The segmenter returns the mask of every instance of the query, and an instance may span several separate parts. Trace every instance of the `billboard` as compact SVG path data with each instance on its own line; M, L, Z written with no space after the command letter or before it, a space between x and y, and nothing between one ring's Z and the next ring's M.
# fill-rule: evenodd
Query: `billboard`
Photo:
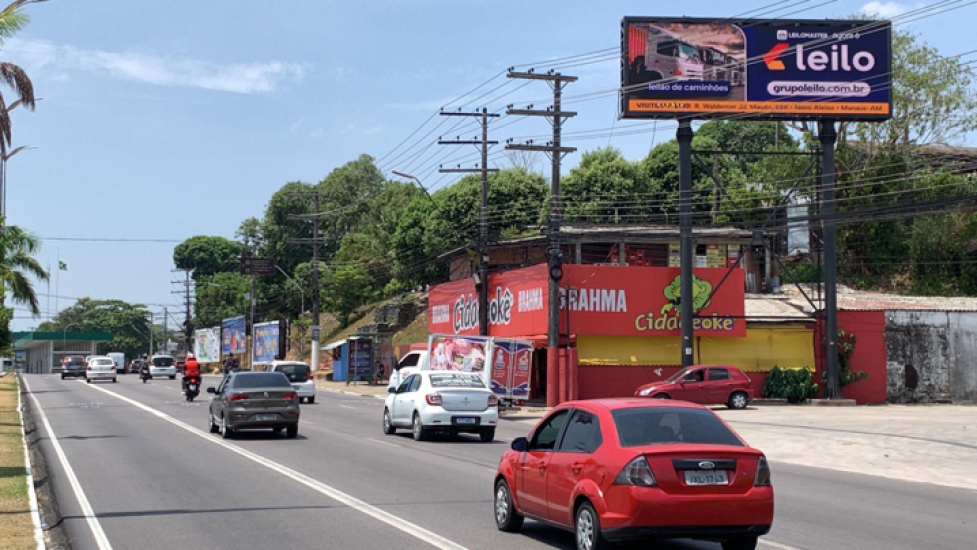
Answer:
M243 354L246 350L246 325L244 316L240 316L222 320L221 329L221 352L226 355L229 354Z
M270 364L273 360L284 358L283 347L284 343L282 325L281 321L273 321L253 325L253 337L252 364L257 365Z
M494 339L492 347L492 363L490 381L492 390L501 397L511 399L524 400L529 398L531 379L531 373L533 346L530 342L512 340Z
M371 337L354 336L347 339L348 360L347 371L347 381L356 381L371 376L373 369L373 357L374 343Z
M194 350L198 363L209 363L220 362L221 358L220 333L220 329L216 327L198 330L194 331Z
M891 24L887 21L847 20L744 20L684 18L625 17L622 22L621 118L688 118L884 120L891 117Z
M490 338L474 336L470 337L457 337L449 335L431 335L429 345L431 352L429 364L431 370L450 370L477 373L481 373L485 370L485 366Z

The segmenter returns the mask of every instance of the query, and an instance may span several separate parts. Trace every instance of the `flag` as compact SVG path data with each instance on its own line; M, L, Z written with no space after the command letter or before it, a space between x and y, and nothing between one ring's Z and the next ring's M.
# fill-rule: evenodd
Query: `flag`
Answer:
M67 271L67 267L66 263L59 260L59 270L66 271Z

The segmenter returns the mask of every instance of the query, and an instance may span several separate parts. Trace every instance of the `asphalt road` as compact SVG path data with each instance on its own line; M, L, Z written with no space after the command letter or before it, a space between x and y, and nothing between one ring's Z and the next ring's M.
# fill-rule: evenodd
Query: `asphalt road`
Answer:
M134 375L120 376L118 383L92 385L48 375L30 375L27 382L47 420L88 504L81 503L45 425L40 427L64 521L75 548L301 548L478 548L506 549L573 548L573 535L528 521L520 535L498 533L492 517L492 479L499 456L513 438L527 434L535 420L505 420L493 444L481 444L475 435L417 443L406 432L386 437L380 429L381 400L320 391L315 404L303 405L298 439L291 440L263 432L241 434L230 442L208 433L207 396L192 405L182 402L178 381L155 380L143 385ZM977 491L772 462L777 506L773 531L761 540L760 548L795 549L971 549L977 537ZM715 543L677 540L654 546L663 549L720 549Z

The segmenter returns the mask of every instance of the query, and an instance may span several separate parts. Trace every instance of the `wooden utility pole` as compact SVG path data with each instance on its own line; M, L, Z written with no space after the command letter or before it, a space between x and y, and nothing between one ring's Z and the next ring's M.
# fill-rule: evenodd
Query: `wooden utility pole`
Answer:
M325 242L319 235L319 220L321 216L320 205L321 194L317 191L307 193L297 193L293 195L313 197L313 213L304 215L289 216L289 220L312 220L312 239L298 238L288 239L289 244L306 244L312 246L312 272L311 276L312 296L311 354L310 366L313 371L318 370L320 349L319 341L320 335L320 303L319 280L319 247Z

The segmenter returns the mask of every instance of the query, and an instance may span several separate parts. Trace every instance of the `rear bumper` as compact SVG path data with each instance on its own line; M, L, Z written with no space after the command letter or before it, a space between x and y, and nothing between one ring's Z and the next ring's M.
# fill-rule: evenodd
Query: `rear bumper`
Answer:
M82 370L72 371L74 370L63 370L60 374L64 377L86 377L86 371Z
M316 395L315 388L314 384L293 384L292 387L301 398L313 397Z
M116 372L86 372L85 377L90 380L111 380L116 378Z
M495 428L498 424L498 410L494 407L484 411L445 411L441 410L437 412L429 411L421 413L421 421L424 426L430 428L465 432L470 431L475 432L485 428ZM461 419L471 419L476 419L474 424L458 422Z
M177 373L175 369L150 369L150 375L154 377L175 377Z
M267 429L299 424L299 414L291 415L285 413L261 413L247 414L242 418L237 418L238 413L234 413L229 416L227 424L231 429ZM257 420L257 414L277 414L277 418L273 420Z
M606 529L602 531L605 538L610 541L621 541L654 538L688 538L712 540L718 540L748 536L761 536L767 534L771 528L770 524L763 525L758 525L705 526L653 527L627 527Z

